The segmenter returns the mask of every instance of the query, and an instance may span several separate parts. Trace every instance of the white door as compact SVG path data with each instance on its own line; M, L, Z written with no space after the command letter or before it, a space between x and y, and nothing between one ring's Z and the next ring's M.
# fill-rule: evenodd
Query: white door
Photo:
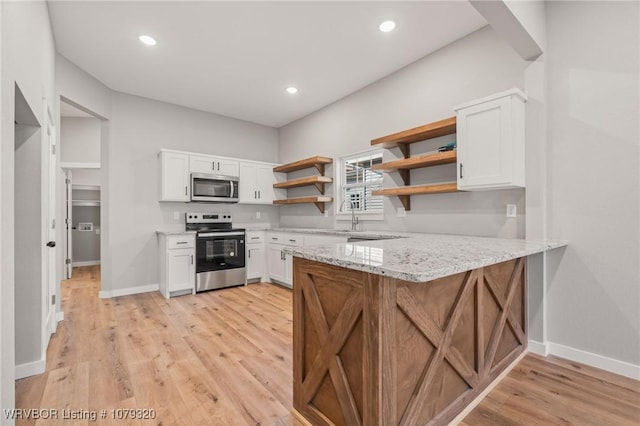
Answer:
M72 202L72 174L71 170L67 170L65 183L66 187L66 215L65 219L66 233L66 251L65 255L66 271L66 278L71 280L72 276Z
M282 251L282 246L278 245L269 245L268 253L269 273L270 278L283 282L285 281L285 264L284 255Z
M190 197L189 192L190 179L189 170L189 158L188 154L169 152L161 152L161 201L173 201L184 202L189 201Z
M222 159L216 159L216 171L215 173L220 175L238 177L239 175L239 163L238 161Z
M275 197L275 192L273 186L275 179L272 166L256 166L256 183L258 195L258 202L262 204L272 204Z
M253 279L257 278L260 279L264 276L265 258L265 249L263 244L257 244L253 245L249 244L247 247L247 279Z
M174 249L168 251L168 292L190 289L194 289L195 275L195 268L194 249Z
M48 249L46 270L47 276L45 282L43 291L44 299L44 317L46 321L44 325L47 329L49 333L44 336L49 336L55 332L56 325L55 298L57 286L56 279L56 251L55 247L56 231L56 133L55 128L50 122L47 128L48 146L48 188L47 219ZM43 340L48 344L49 339L47 337Z
M239 203L255 203L257 199L256 176L256 169L253 163L240 163L239 190Z
M292 287L293 277L293 258L290 254L285 254L283 255L284 259L284 271L285 273L283 282L289 286L290 287Z

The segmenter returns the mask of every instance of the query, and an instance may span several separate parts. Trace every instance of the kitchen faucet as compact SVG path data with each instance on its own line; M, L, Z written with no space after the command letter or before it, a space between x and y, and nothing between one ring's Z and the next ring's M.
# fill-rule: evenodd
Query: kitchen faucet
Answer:
M358 219L355 215L354 204L351 200L345 199L341 203L339 211L344 212L343 208L346 202L349 202L351 211L351 231L357 231Z

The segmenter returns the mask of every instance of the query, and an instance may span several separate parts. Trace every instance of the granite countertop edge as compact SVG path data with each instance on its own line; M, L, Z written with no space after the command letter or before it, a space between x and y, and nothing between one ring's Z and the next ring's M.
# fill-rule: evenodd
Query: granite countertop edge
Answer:
M341 267L403 280L420 283L471 270L567 246L567 242L562 240L546 241L534 241L519 239L504 239L481 237L444 235L436 234L421 234L403 238L396 233L397 239L301 247L285 247L283 251L293 256ZM380 260L368 258L351 258L348 254L350 250L357 253L376 253Z

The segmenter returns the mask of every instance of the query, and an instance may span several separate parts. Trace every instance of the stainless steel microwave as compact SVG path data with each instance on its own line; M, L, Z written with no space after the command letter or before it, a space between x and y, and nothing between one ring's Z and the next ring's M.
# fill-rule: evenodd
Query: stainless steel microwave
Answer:
M191 173L191 201L208 202L236 203L239 201L238 194L238 177L217 175L197 173Z

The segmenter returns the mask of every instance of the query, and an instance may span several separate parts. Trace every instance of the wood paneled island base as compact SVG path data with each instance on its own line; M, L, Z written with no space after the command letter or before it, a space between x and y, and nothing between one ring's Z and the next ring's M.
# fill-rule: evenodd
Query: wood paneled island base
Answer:
M520 258L421 283L410 282L294 257L294 420L313 425L403 425L446 424L459 414L525 351L527 343L526 282L526 257Z

